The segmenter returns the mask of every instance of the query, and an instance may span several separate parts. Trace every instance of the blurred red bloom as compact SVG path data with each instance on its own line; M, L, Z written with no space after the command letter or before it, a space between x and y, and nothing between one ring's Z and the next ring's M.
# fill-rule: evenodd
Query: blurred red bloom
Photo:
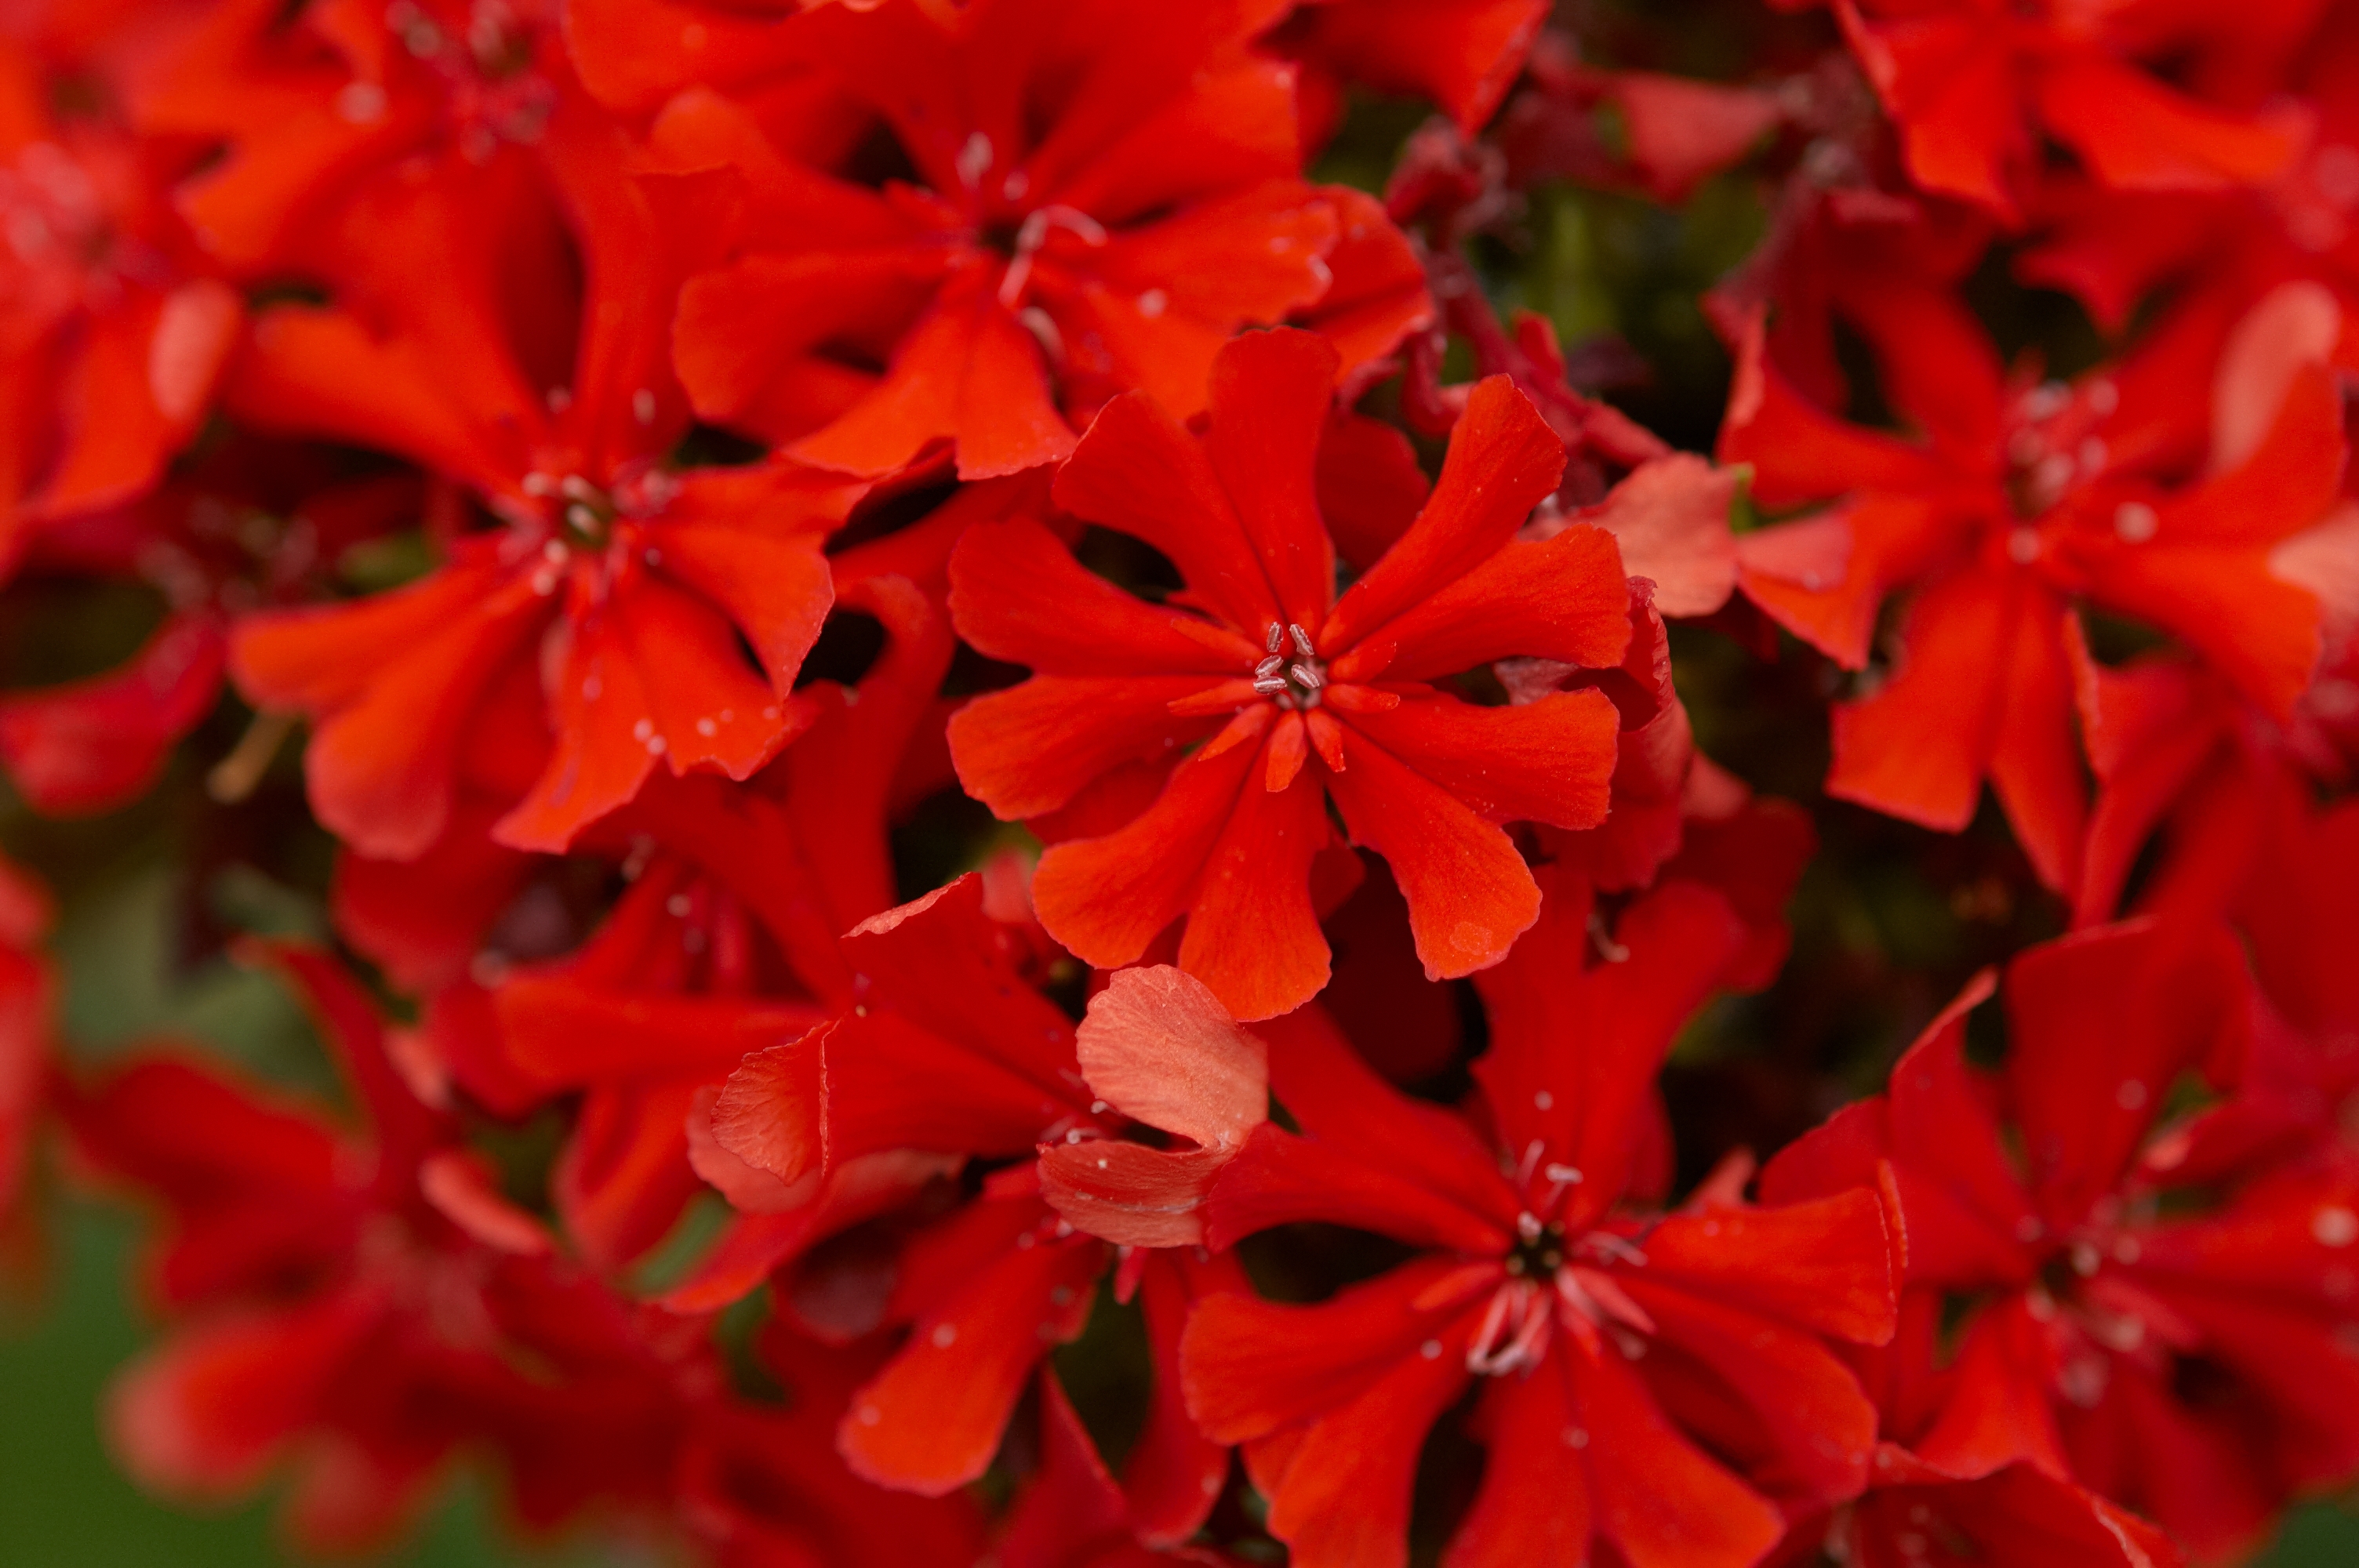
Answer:
M2226 468L2197 482L2166 486L2153 469L2169 453L2114 377L2094 372L2075 384L2008 382L1981 329L1947 293L1907 285L1889 290L1872 319L1892 404L1923 435L1916 439L1845 424L1806 401L1749 336L1721 447L1723 460L1755 462L1756 497L1771 508L1834 500L1828 512L1748 535L1738 546L1744 589L1761 609L1848 669L1866 665L1878 614L1890 592L1913 585L1888 679L1836 709L1829 792L1944 830L1963 827L1989 778L2042 881L2069 894L2078 872L2088 804L2072 731L2073 654L2082 602L2168 629L2268 714L2287 715L2311 678L2321 649L2319 597L2280 565L2286 540L2331 524L2347 459L2339 392L2323 365L2303 364L2279 382L2273 416Z
M737 204L718 207L735 254L683 291L676 340L679 373L701 417L778 441L798 460L860 474L886 473L947 440L963 478L1002 474L1065 457L1081 425L1114 393L1142 387L1182 418L1201 410L1212 354L1239 326L1277 322L1345 287L1328 260L1354 231L1390 231L1363 196L1325 193L1300 179L1291 70L1249 48L1254 36L1286 7L1262 0L1147 10L1100 0L992 0L952 12L890 0L874 6L826 5L777 29L782 49L865 111L872 134L816 168L766 140L754 114L703 93L674 101L652 137L668 167L734 166ZM1415 286L1335 329L1352 367L1385 355L1425 313Z
M933 1495L972 1481L990 1462L1032 1368L1051 1346L1080 1335L1099 1278L1121 1251L1120 1295L1144 1288L1151 1334L1173 1355L1186 1303L1208 1282L1233 1281L1218 1262L1160 1250L1202 1240L1197 1208L1211 1180L1267 1109L1261 1046L1240 1032L1201 985L1171 969L1115 976L1080 1032L1021 978L1014 935L985 914L983 881L972 875L861 925L842 945L853 969L852 1011L796 1042L751 1055L723 1091L712 1119L722 1149L790 1186L896 1150L996 1160L1038 1156L984 1176L979 1195L908 1239L878 1320L909 1325L908 1343L855 1398L842 1428L843 1454L860 1475ZM1162 1390L1148 1421L1157 1435L1132 1466L1131 1488L1150 1534L1182 1540L1201 1523L1224 1461L1187 1423L1173 1389ZM1195 1151L1152 1147L1124 1136L1142 1125L1195 1141Z
M244 305L186 232L164 198L175 153L126 129L108 80L86 59L45 56L14 36L0 38L0 577L12 569L41 521L131 500L154 483L204 416L242 323Z
M368 266L337 307L279 306L263 314L231 388L233 404L255 423L400 451L475 490L502 526L452 540L445 566L415 585L361 602L250 616L232 645L232 673L258 707L305 713L317 726L307 762L320 817L364 854L403 860L425 852L449 821L462 752L480 745L536 748L539 737L473 733L504 680L535 676L553 748L521 770L529 784L493 829L503 843L562 849L584 826L629 801L658 767L746 778L813 717L791 685L832 600L821 545L864 488L776 460L741 468L675 468L669 460L690 422L665 348L672 291L654 211L623 174L621 134L574 92L560 98L536 143L549 183L509 163L370 189L346 219L369 242ZM465 243L473 231L529 237L537 204L554 200L570 211L587 272L577 312L538 319L567 294L561 251L540 256L528 308L495 250ZM405 285L420 271L473 266L466 287L423 297ZM577 330L577 348L556 338L561 379L539 362L538 334Z
M1763 1191L1797 1196L1848 1184L1888 1162L1908 1226L1910 1286L1969 1295L1978 1307L1960 1335L1942 1413L1913 1444L1919 1459L1952 1476L1985 1476L2019 1461L2150 1514L2204 1560L2249 1549L2285 1497L2348 1472L2359 1454L2359 1370L2339 1347L2359 1323L2359 1281L2348 1251L2359 1238L2359 1176L2347 1162L2191 1173L2223 1194L2203 1207L2172 1201L2177 1171L2153 1158L2152 1131L2190 1074L2229 1078L2241 1058L2241 994L2234 957L2204 935L2149 921L2101 928L2028 950L2007 968L2005 995L2012 1044L2003 1075L1991 1081L1964 1056L1966 1014L1995 989L1987 976L1968 989L1896 1066L1889 1096L1853 1107L1771 1164Z
M850 582L846 599L884 617L893 642L857 687L807 687L821 716L796 748L740 793L710 779L658 780L600 837L632 879L599 929L575 951L554 960L487 966L433 997L428 1032L461 1089L512 1115L575 1094L580 1107L551 1178L551 1198L567 1235L592 1264L610 1272L643 1256L667 1237L701 1183L690 1125L702 1119L720 1084L747 1054L802 1034L850 1005L853 981L836 935L890 905L894 895L885 837L890 780L913 731L925 722L951 650L946 617L904 578ZM813 1180L798 1195L774 1192L717 1248L713 1266L740 1270L764 1233L780 1243L765 1264L810 1241Z
M2263 110L2211 103L2171 85L2155 67L2185 51L2214 49L2232 58L2238 45L2289 47L2315 13L2299 0L2265 5L2229 16L2208 7L2150 3L2114 6L2095 14L2054 0L2021 6L1991 0L1830 0L1855 54L1898 124L1910 174L1927 189L1964 197L2016 219L2041 171L2043 135L2066 146L2101 184L2134 189L2204 189L2265 181L2283 170L2299 152L2306 127L2301 112L2283 103Z

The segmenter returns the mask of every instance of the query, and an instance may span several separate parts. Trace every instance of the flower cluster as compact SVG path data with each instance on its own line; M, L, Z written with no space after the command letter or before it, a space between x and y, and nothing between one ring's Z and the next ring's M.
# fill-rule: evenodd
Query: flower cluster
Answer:
M275 1490L305 1551L380 1549L473 1466L524 1531L614 1530L724 1568L1864 1564L2214 1564L2248 1559L2294 1503L2359 1479L2359 4L1722 0L1685 8L1441 0L23 0L0 26L0 1260L27 1269L66 1188L136 1197L156 1220L139 1286L162 1332L102 1397L113 1452L144 1488L184 1503ZM81 819L164 860L175 963L245 966L301 1006L333 1070L304 1075L192 1036L100 1051L66 1022L109 870Z

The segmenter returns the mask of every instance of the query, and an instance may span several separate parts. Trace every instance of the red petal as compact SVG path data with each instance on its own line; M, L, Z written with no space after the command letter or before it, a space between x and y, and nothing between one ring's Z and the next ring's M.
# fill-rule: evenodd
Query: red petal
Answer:
M655 1078L724 1072L753 1052L801 1036L829 1019L830 1009L795 1000L595 989L565 969L515 974L494 990L494 1003L516 1064L554 1089L619 1078Z
M1090 783L1128 762L1170 762L1186 746L1217 728L1212 719L1173 715L1170 703L1205 691L1209 676L1198 676L1082 677L1038 676L1017 687L979 696L950 717L948 735L962 785L1005 821L1039 816L1063 808Z
M1272 1042L1276 1092L1305 1135L1298 1136L1270 1126L1256 1130L1214 1189L1208 1227L1216 1247L1272 1226L1316 1217L1476 1255L1503 1249L1512 1230L1518 1198L1499 1173L1495 1157L1457 1116L1408 1098L1379 1078L1353 1054L1319 1009L1313 1007L1265 1026L1261 1033Z
M1168 1248L1201 1246L1205 1238L1201 1210L1213 1181L1228 1162L1228 1150L1159 1151L1132 1142L1103 1140L1041 1146L1038 1171L1044 1199L1078 1230L1126 1247Z
M1493 376L1476 384L1452 435L1440 479L1418 520L1384 557L1346 592L1316 636L1318 647L1331 654L1350 648L1437 591L1484 565L1506 546L1538 503L1556 488L1565 462L1562 444L1525 395L1506 376Z
M679 375L701 417L779 443L793 441L858 410L879 389L880 378L817 351L827 338L848 336L859 343L877 336L888 347L904 326L923 312L940 282L940 258L897 247L877 251L786 256L757 254L690 280L681 289L674 331L674 354Z
M2023 92L2013 39L2006 29L1979 27L1965 16L1938 16L1873 33L1858 24L1852 0L1843 0L1837 14L1845 18L1847 34L1901 124L1909 173L1930 189L1963 197L2008 218L2016 211L2010 188L2018 170L2031 157L2028 134L2022 124Z
M728 519L730 526L679 517L648 532L659 543L661 571L725 610L754 647L777 692L788 690L834 600L821 544L856 493L848 486L773 479L743 486L692 474L671 511L744 506L746 514Z
M2238 1004L2237 964L2222 934L2207 941L2147 921L2101 928L2030 948L2009 967L2004 989L2012 1043L2006 1075L2035 1193L2051 1227L2076 1225L2098 1198L2113 1189L2180 1075L2202 1063Z
M1580 1170L1584 1179L1567 1199L1577 1224L1602 1214L1622 1197L1657 1076L1677 1034L1712 990L1743 941L1744 931L1723 898L1693 884L1670 882L1625 912L1615 932L1626 956L1619 962L1593 962L1589 901L1550 892L1538 924L1504 964L1484 972L1476 983L1492 1023L1492 1047L1474 1065L1501 1141L1519 1160L1537 1143L1548 1160Z
M1006 1156L1029 1151L1053 1125L1074 1111L1071 1089L1046 1087L984 1054L925 1031L897 1013L874 1011L838 1021L790 1045L774 1046L749 1059L729 1080L714 1108L714 1130L723 1148L791 1183L863 1154L898 1149Z
M0 697L0 758L27 803L44 815L68 816L108 810L129 802L153 784L173 746L210 711L218 694L223 665L223 641L218 625L208 617L182 616L168 620L124 668L92 679Z
M1180 424L1144 395L1129 394L1107 403L1056 478L1053 492L1057 506L1078 516L1131 535L1151 545L1172 561L1186 582L1190 600L1212 610L1232 626L1256 633L1279 615L1280 606L1233 505L1200 444Z
M1215 1294L1203 1299L1190 1318L1180 1350L1189 1411L1208 1436L1225 1444L1245 1441L1321 1418L1369 1392L1402 1362L1437 1364L1463 1388L1465 1342L1473 1310L1461 1294L1437 1306L1419 1306L1419 1298L1459 1267L1448 1259L1417 1260L1364 1283L1350 1285L1318 1305L1282 1305L1243 1294ZM1456 1354L1420 1355L1421 1344L1439 1336Z
M1531 1374L1492 1379L1483 1394L1477 1422L1487 1451L1480 1491L1441 1557L1443 1568L1484 1568L1493 1563L1581 1563L1588 1559L1591 1545L1593 1504L1588 1468L1569 1439L1579 1429L1562 1357L1551 1357Z
M1190 206L1157 222L1114 232L1104 243L1060 259L1044 248L1035 285L1069 341L1089 339L1107 362L1102 368L1114 385L1143 391L1176 417L1190 418L1203 411L1217 354L1241 327L1274 323L1321 298L1328 275L1321 259L1335 242L1336 220L1324 194L1288 177Z
M2297 127L2227 114L2159 85L2152 77L2121 63L2102 48L2082 48L2054 56L2037 78L2037 100L2049 127L2081 157L2104 185L2134 189L2200 189L2265 182L2287 169L2303 143Z
M1677 618L1709 615L1726 602L1737 580L1737 547L1728 522L1739 477L1692 454L1681 453L1643 464L1616 484L1603 502L1581 513L1577 518L1613 535L1620 546L1621 567L1629 576L1647 578L1656 583L1655 607L1660 614Z
M1596 1532L1617 1547L1633 1568L1741 1568L1758 1562L1783 1531L1777 1511L1671 1425L1636 1373L1609 1346L1588 1353L1567 1335L1556 1342L1565 1355L1582 1357L1568 1372L1576 1392L1579 1428L1589 1439L1580 1452L1588 1459Z
M1323 616L1332 591L1334 557L1315 495L1316 454L1326 423L1339 359L1332 346L1313 333L1283 330L1241 335L1222 349L1212 366L1205 454L1224 490L1240 507L1239 517L1288 623L1315 628Z
M1690 1418L1687 1424L1701 1436L1717 1437L1720 1452L1745 1455L1746 1474L1765 1487L1787 1496L1798 1492L1830 1502L1856 1495L1865 1483L1877 1425L1876 1411L1843 1360L1814 1336L1757 1315L1724 1299L1745 1292L1715 1285L1719 1298L1691 1293L1654 1278L1652 1237L1647 1238L1648 1269L1617 1271L1614 1276L1654 1322L1658 1331L1636 1371L1679 1409L1666 1386L1698 1378L1746 1413L1734 1422ZM1884 1250L1874 1199L1861 1194L1873 1239L1852 1251L1851 1270L1883 1276ZM1882 1289L1887 1332L1890 1297L1887 1285ZM1616 1359L1608 1341L1599 1358Z
M1117 972L1091 1001L1075 1040L1079 1065L1093 1091L1123 1114L1208 1148L1232 1149L1266 1118L1269 1074L1266 1049L1260 1040L1238 1027L1208 988L1180 969L1159 966Z
M1332 413L1319 452L1317 477L1319 506L1340 555L1357 571L1365 571L1408 530L1431 490L1407 435L1395 426L1343 408Z
M961 635L984 654L1047 673L1098 677L1202 672L1205 686L1237 676L1262 657L1261 643L1143 602L1079 566L1062 542L1033 518L1019 517L967 529L951 560L951 611Z
M415 859L439 838L450 808L453 756L484 684L545 613L545 601L525 581L502 582L491 572L462 566L379 604L250 617L233 636L230 667L242 691L262 707L306 710L320 721L305 760L312 803L321 821L360 852L388 860Z
M1487 121L1516 76L1548 9L1541 0L1358 0L1348 7L1313 12L1306 52L1340 72L1385 92L1422 97L1437 103L1469 134Z
M516 409L537 410L524 388L496 384L515 373L495 351L476 348L454 366L433 344L410 337L378 338L353 316L333 309L280 305L257 317L245 351L233 364L224 400L237 416L266 430L325 437L402 453L434 470L459 476L492 494L506 493L524 469ZM470 384L479 374L493 384Z
M2044 595L2026 595L2003 665L2006 703L1991 762L1991 781L2028 860L2044 885L2070 896L2083 856L2089 790L2074 731L2073 676L2067 660L2067 642L2078 631L2075 614Z
M1201 872L1250 782L1252 792L1262 796L1259 747L1237 746L1213 757L1195 757L1179 765L1153 805L1127 826L1105 837L1057 844L1044 855L1035 876L1033 894L1041 924L1068 949L1100 968L1116 968L1136 961L1151 941L1185 911Z
M337 859L330 902L335 929L355 948L384 968L398 986L417 993L431 990L463 973L476 952L481 935L513 901L530 868L526 856L490 840L488 831L499 810L478 801L462 800L452 810L448 829L423 855L408 862L377 860L347 851Z
M2018 1296L1993 1305L1967 1328L1940 1417L1916 1446L1925 1460L1956 1476L1983 1476L2021 1460L2054 1476L2066 1475L2063 1449L2051 1410L2052 1364L2046 1336Z
M991 1557L1007 1568L1060 1568L1080 1554L1094 1567L1103 1560L1094 1549L1128 1535L1128 1505L1054 1371L1044 1373L1038 1381L1040 1458L1038 1470L1008 1514Z
M2007 708L2008 654L2016 640L2019 597L2006 579L1967 571L1929 586L1910 603L1903 627L1904 651L1891 679L1870 697L1837 706L1833 718L1834 760L1826 783L1828 793L1939 830L1960 831L1973 816Z
M1538 888L1511 840L1476 810L1375 744L1349 748L1350 769L1327 780L1354 841L1384 855L1408 903L1418 949L1430 979L1460 977L1496 963L1538 914ZM1562 705L1515 739L1547 739L1523 758L1522 777L1497 781L1506 791L1473 776L1479 762L1446 759L1423 745L1468 728L1492 741L1515 725L1489 716L1537 712L1537 708L1478 710L1484 717L1468 721L1416 714L1410 732L1419 763L1441 769L1449 784L1484 790L1478 800L1505 811L1543 811L1571 826L1586 826L1602 816L1612 763L1594 748L1616 729L1611 704L1600 695L1579 693L1549 699ZM1583 757L1588 764L1547 779L1545 758Z
M326 1294L296 1305L229 1314L184 1330L122 1373L106 1395L105 1423L112 1448L142 1484L168 1494L198 1498L232 1497L250 1487L289 1442L313 1421L337 1371L358 1351L379 1320L379 1306L365 1293L349 1292Z
M1854 1188L1834 1196L1772 1208L1710 1208L1664 1218L1646 1238L1647 1279L1693 1290L1691 1293L1732 1303L1815 1334L1871 1345L1887 1343L1895 1329L1897 1280L1890 1277L1883 1206L1874 1192Z
M553 1239L540 1221L503 1196L497 1190L497 1173L486 1158L469 1151L448 1149L429 1156L419 1170L419 1191L434 1208L470 1237L493 1249L516 1256L543 1256L553 1250Z
M1811 405L1767 357L1757 322L1748 328L1716 457L1722 464L1754 466L1753 494L1766 507L1783 508L1861 492L1922 492L1938 489L1948 475L1934 455L1896 438L1851 426Z
M2033 1254L2026 1250L2043 1235L1985 1097L1971 1076L1964 1061L1965 1016L1995 992L1994 978L1986 973L1973 982L1930 1024L1892 1070L1890 1098L1890 1146L1909 1233L1910 1281L1961 1288L1995 1282L2018 1283L2029 1274Z
M1493 556L1379 628L1361 646L1390 643L1397 650L1381 672L1388 681L1417 681L1464 671L1506 656L1529 656L1590 667L1608 667L1621 662L1629 641L1629 589L1616 545L1602 529L1574 524L1544 543L1512 540ZM1352 665L1344 663L1336 672L1338 678L1352 679Z
M1296 321L1315 330L1336 346L1343 365L1342 395L1347 402L1354 389L1391 373L1392 357L1409 334L1430 326L1435 316L1423 265L1406 236L1391 223L1383 204L1366 192L1333 185L1320 188L1343 229L1326 260L1333 281L1313 308L1297 313ZM1330 528L1347 557L1364 568L1398 533L1397 528L1364 556L1353 557L1331 505L1326 509ZM1426 484L1420 471L1410 513L1422 502ZM1322 506L1332 498L1322 490Z
M1178 953L1180 967L1204 982L1234 1017L1246 1022L1272 1017L1297 1008L1324 987L1330 976L1330 948L1321 930L1311 884L1313 860L1333 839L1317 777L1299 771L1284 790L1273 792L1266 785L1277 760L1277 735L1269 742L1240 786L1234 806L1205 860L1189 902L1187 924Z
M789 448L792 457L813 465L871 476L904 467L933 439L948 438L955 445L960 478L973 480L1013 472L1067 457L1074 449L1074 436L1057 409L1040 347L1012 312L1000 306L979 272L948 283L929 312L902 337L885 381L843 416Z
M838 1430L838 1447L853 1473L885 1487L940 1497L980 1476L996 1454L1003 1432L1032 1369L1054 1345L1075 1337L1083 1326L1106 1255L1102 1242L1079 1240L1010 1250L968 1280L953 1298L918 1320L903 1350L855 1396Z
M1305 1568L1402 1568L1408 1559L1408 1533L1414 1483L1428 1431L1461 1395L1467 1381L1462 1325L1431 1356L1413 1352L1399 1358L1351 1402L1326 1412L1302 1433L1287 1462L1283 1478L1271 1500L1266 1528L1290 1548L1289 1561Z
M1230 1466L1228 1447L1203 1435L1187 1411L1180 1350L1187 1320L1197 1303L1213 1294L1245 1292L1248 1287L1241 1266L1231 1257L1161 1252L1145 1260L1138 1296L1156 1379L1147 1400L1145 1429L1125 1465L1125 1483L1138 1539L1151 1545L1173 1544L1194 1536L1216 1504Z

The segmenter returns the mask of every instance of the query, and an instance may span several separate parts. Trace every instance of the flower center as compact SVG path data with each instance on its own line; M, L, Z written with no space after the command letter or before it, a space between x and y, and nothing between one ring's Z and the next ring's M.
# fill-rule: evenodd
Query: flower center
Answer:
M1560 1224L1552 1222L1535 1227L1519 1227L1517 1241L1506 1257L1505 1268L1510 1275L1544 1281L1551 1280L1568 1258L1565 1228Z
M13 166L0 166L0 239L17 262L28 269L51 269L63 277L101 265L112 238L98 189L84 169L58 145L38 141L24 149Z
M1283 627L1273 621L1266 631L1266 655L1255 667L1254 690L1272 699L1280 709L1317 708L1327 682L1325 662L1316 657L1313 642L1302 625L1289 623Z
M414 0L395 0L386 11L386 23L404 49L440 79L447 93L446 111L463 156L478 164L490 158L503 141L527 145L538 142L556 105L556 87L535 70L535 36L531 26L503 0L474 0L462 27L449 26ZM374 81L356 78L339 97L338 112L357 124L384 119L389 105L384 88Z

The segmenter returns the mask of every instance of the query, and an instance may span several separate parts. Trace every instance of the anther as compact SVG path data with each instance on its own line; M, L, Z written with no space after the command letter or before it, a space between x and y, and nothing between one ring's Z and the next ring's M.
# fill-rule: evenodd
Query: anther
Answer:
M1256 679L1265 679L1279 674L1287 661L1282 654L1273 653L1259 662L1254 670Z
M1266 651L1274 654L1278 653L1284 641L1284 631L1278 623L1273 622L1268 626L1266 636Z
M1291 665L1288 672L1297 683L1310 691L1316 691L1324 686L1323 676L1311 664L1298 662Z
M1297 652L1306 659L1315 657L1315 648L1307 632L1299 624L1289 624L1288 629Z

